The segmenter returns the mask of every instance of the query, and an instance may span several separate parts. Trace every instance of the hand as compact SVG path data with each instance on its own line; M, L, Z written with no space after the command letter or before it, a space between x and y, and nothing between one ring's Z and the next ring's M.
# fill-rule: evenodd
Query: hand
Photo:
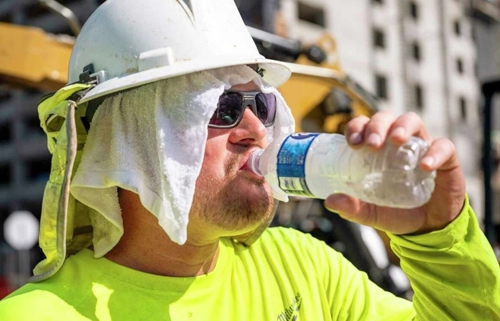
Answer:
M365 145L376 150L381 148L387 141L400 146L412 136L417 136L429 143L429 149L421 160L420 165L423 170L437 170L434 190L429 202L420 207L413 209L403 209L378 206L364 202L343 194L334 194L329 196L324 203L326 207L348 220L396 234L419 234L441 229L446 226L457 217L463 208L465 195L465 182L454 144L450 140L443 138L434 139L427 131L420 117L412 112L404 114L397 118L388 112L382 111L369 118L361 116L350 121L346 128L346 137L352 148L359 148Z

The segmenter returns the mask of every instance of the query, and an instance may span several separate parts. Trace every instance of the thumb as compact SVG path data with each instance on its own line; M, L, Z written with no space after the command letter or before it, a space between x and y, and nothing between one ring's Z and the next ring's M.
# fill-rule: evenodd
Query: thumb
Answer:
M371 209L374 209L373 205L364 202L345 194L332 194L326 199L324 204L327 209L328 210L336 213L344 219L348 220L355 223L371 226L377 221L375 216L369 214L374 213Z
M345 194L332 194L326 198L324 204L326 208L330 211L338 213L342 217L347 219L356 221L356 215L360 210L360 204L358 200Z

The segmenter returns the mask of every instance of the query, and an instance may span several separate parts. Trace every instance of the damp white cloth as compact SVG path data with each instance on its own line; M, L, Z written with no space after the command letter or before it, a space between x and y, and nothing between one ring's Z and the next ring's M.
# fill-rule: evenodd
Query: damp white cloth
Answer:
M93 245L96 258L103 256L116 245L123 233L123 227L118 197L117 187L137 193L143 206L157 217L160 225L175 243L184 244L187 238L187 227L196 181L201 169L207 135L207 125L216 107L219 96L233 85L254 82L264 92L273 92L277 97L277 112L275 126L268 131L270 138L294 131L294 121L290 110L277 90L264 83L252 69L246 66L238 66L210 70L163 80L121 93L106 99L96 111L83 152L81 161L72 181L70 190L75 199L89 207L93 228ZM286 195L280 191L273 191L275 198L286 200Z

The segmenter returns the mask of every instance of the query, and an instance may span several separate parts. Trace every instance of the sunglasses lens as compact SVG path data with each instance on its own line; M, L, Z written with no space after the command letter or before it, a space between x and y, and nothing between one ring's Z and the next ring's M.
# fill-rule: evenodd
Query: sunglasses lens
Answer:
M236 123L239 119L242 113L242 107L243 100L242 96L238 93L234 93L228 92L220 96L217 108L209 122L209 124L218 127L230 127Z
M217 108L209 121L210 126L218 128L230 128L236 126L241 119L247 107L246 104L252 102L252 111L255 107L256 115L263 124L268 127L273 125L276 111L276 98L274 94L256 93L245 93L245 99L242 93L238 92L225 92L220 96ZM247 95L255 95L253 101Z
M259 93L255 96L255 100L257 112L257 116L262 122L266 127L271 126L274 122L275 115L276 109L276 98L273 94L269 93L267 94L263 93Z

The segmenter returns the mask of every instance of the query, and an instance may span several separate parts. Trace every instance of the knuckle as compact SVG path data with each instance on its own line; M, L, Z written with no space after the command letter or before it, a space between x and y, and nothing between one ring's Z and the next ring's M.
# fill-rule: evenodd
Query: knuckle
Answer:
M439 138L449 151L454 152L456 149L456 147L454 143L450 140L446 138Z
M408 112L400 116L397 120L398 123L408 123L414 126L419 126L424 123L423 122L420 116L416 113L412 111L410 112Z
M360 115L355 117L351 120L351 122L358 123L364 123L368 121L369 121L370 117L369 119L368 117L364 115Z
M446 138L442 137L435 138L432 144L436 150L439 150L444 151L447 153L453 153L456 151L456 147L454 143L450 140Z
M346 130L353 131L360 130L369 120L369 118L363 115L359 116L358 116L349 121L346 126Z
M374 115L371 120L372 123L387 124L394 122L396 118L390 111L387 111L383 110Z
M406 114L409 118L421 120L421 118L416 112L412 111L408 112Z

